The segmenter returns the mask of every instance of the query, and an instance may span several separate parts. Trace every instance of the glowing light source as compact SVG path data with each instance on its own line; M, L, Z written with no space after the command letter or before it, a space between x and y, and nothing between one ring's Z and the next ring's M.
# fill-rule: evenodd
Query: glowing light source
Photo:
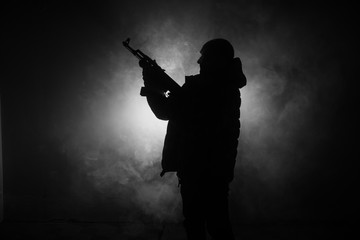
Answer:
M166 126L166 122L160 120L155 117L147 103L146 99L137 96L130 99L128 103L127 109L129 121L129 125L136 133L141 135L150 133L156 135L156 138L163 135Z
M139 95L138 88L133 88L125 97L120 104L114 104L111 111L111 127L116 135L115 137L121 139L133 153L134 158L144 166L151 164L156 161L160 161L163 141L165 136L166 131L167 121L162 121L156 118L148 105L146 98Z

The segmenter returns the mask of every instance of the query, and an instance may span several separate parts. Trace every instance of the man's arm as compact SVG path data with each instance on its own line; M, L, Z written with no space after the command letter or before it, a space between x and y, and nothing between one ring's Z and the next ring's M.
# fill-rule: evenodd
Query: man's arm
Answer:
M144 87L142 88L141 95L146 96L149 105L156 117L162 120L170 120L171 112L175 111L175 106L173 106L173 100L180 90L180 85L175 92L171 92L169 96L162 86L159 86L159 82L162 82L161 79L163 76L157 71L155 71L151 68L143 67L143 72Z
M169 120L169 100L165 95L165 94L160 92L155 89L153 89L145 87L147 101L152 111L155 115L158 118L162 120Z

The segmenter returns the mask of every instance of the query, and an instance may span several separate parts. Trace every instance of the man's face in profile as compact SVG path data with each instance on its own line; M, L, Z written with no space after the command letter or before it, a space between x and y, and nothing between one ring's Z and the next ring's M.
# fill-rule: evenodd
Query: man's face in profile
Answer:
M200 55L200 57L197 61L198 65L199 63L200 69L200 74L203 70L203 62L204 58L203 53L202 55L200 50L201 57Z
M212 72L217 69L218 64L216 64L216 58L213 57L204 51L202 49L200 52L201 55L197 62L200 66L200 74L202 74Z
M200 74L213 75L213 74L217 75L223 71L226 71L232 60L234 56L234 50L231 44L227 40L223 39L213 39L204 44L200 51L201 55L197 62L200 66Z

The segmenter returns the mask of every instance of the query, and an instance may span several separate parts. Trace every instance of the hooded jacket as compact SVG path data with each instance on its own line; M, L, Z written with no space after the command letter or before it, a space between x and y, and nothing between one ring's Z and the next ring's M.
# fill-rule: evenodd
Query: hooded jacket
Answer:
M167 132L165 138L161 164L163 170L161 175L167 172L177 172L178 177L183 180L209 177L232 181L234 174L234 169L237 152L238 140L240 132L240 106L241 104L240 89L246 85L246 78L243 73L240 58L234 58L231 65L222 71L216 74L209 75L201 74L185 77L185 84L175 93L170 93L169 97L155 92L147 94L147 98L149 105L154 113L159 119L168 120Z

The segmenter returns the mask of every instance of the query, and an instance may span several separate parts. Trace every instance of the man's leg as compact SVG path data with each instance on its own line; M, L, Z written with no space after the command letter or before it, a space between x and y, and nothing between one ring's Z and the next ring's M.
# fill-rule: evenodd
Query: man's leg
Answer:
M205 240L206 238L205 220L204 211L203 194L204 190L201 185L197 183L188 182L181 184L181 193L183 204L184 225L187 234L188 240Z
M205 201L206 211L206 216L207 228L209 233L213 240L234 240L234 236L232 231L232 227L230 222L228 206L228 198L229 184L226 182L212 182L207 185L206 191L207 201Z

